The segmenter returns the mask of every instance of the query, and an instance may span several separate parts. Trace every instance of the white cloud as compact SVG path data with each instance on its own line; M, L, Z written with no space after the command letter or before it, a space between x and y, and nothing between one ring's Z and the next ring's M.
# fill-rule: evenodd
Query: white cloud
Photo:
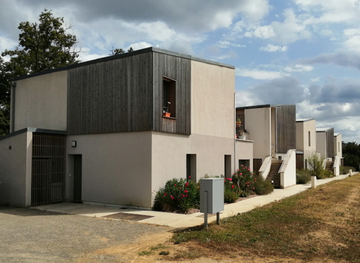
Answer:
M261 47L259 50L261 51L274 52L278 51L283 52L287 51L287 46L277 46L270 44L269 44L265 47Z
M246 47L246 45L244 45L232 43L228 41L220 41L217 43L218 47L222 48L235 47Z
M314 70L312 66L297 64L296 65L291 67L289 66L285 67L284 70L288 72L305 72Z
M351 50L360 52L360 28L348 28L350 29L345 29L343 33L346 39L343 43L345 47Z
M129 47L132 47L134 51L135 50L143 49L145 48L153 46L149 43L145 42L136 42L138 43L134 43L130 45L125 49L127 50L131 48Z
M237 76L245 77L249 77L254 79L263 80L271 80L281 78L288 75L281 72L269 71L256 70L240 69L236 69L235 71Z
M257 27L254 29L250 31L248 31L243 35L246 37L254 37L263 39L267 39L275 36L274 30L272 26L270 25L266 26L261 26Z

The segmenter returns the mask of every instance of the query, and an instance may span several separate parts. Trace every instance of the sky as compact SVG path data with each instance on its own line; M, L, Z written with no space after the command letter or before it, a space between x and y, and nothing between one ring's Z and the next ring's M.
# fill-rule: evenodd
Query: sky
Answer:
M80 61L86 61L110 55L113 48L122 48L126 50L131 47L136 50L152 46L235 66L235 78L236 106L246 106L266 104L296 104L297 118L316 118L317 127L334 127L335 133L341 133L344 142L360 142L360 0L184 0L180 1L170 0L85 0L0 0L0 53L6 49L13 49L18 45L19 23L24 21L37 22L39 15L45 9L51 10L56 17L63 17L69 33L76 35L78 41L76 47L80 51Z

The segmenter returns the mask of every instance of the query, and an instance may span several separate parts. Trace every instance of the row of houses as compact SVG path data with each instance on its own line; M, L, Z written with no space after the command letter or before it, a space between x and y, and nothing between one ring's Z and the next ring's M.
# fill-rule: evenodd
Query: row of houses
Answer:
M151 208L156 192L171 178L190 178L197 181L205 175L222 175L230 177L243 163L266 178L274 179L275 186L283 188L296 184L296 168L306 167L306 161L314 152L338 166L341 158L341 135L336 135L332 145L329 138L333 135L333 129L315 132L315 120L296 120L296 105L266 105L235 108L235 70L233 66L197 58L156 48L148 48L133 52L99 59L16 79L11 88L11 121L10 134L0 138L0 204L15 206L35 206L61 202L82 202L144 207Z

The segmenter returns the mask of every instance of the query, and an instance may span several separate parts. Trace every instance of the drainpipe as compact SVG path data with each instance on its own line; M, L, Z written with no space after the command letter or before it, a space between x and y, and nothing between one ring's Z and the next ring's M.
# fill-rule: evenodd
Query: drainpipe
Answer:
M14 132L15 124L14 125L15 117L15 94L16 82L12 82L11 85L11 90L10 107L10 123L9 132L12 133Z

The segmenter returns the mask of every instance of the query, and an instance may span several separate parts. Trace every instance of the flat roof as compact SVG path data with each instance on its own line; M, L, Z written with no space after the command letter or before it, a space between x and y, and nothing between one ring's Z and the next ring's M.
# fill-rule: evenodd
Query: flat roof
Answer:
M316 128L316 132L325 132L331 129L333 129L333 127L318 127L320 128Z
M226 67L233 69L235 69L235 66L218 62L213 61L192 56L163 49L153 47L149 47L131 52L117 55L112 55L92 60L77 63L67 66L54 69L47 70L28 75L22 76L14 79L13 81L15 81L33 77L41 75L70 69L84 66L113 60L136 55L149 52L153 52L165 54L183 58L204 63Z
M303 119L299 118L301 119L296 119L296 122L305 122L313 120L315 120L315 118L301 118Z
M285 106L295 106L295 104L266 104L262 105L258 105L248 106L240 107L236 107L236 109L247 109L264 108L276 107Z

